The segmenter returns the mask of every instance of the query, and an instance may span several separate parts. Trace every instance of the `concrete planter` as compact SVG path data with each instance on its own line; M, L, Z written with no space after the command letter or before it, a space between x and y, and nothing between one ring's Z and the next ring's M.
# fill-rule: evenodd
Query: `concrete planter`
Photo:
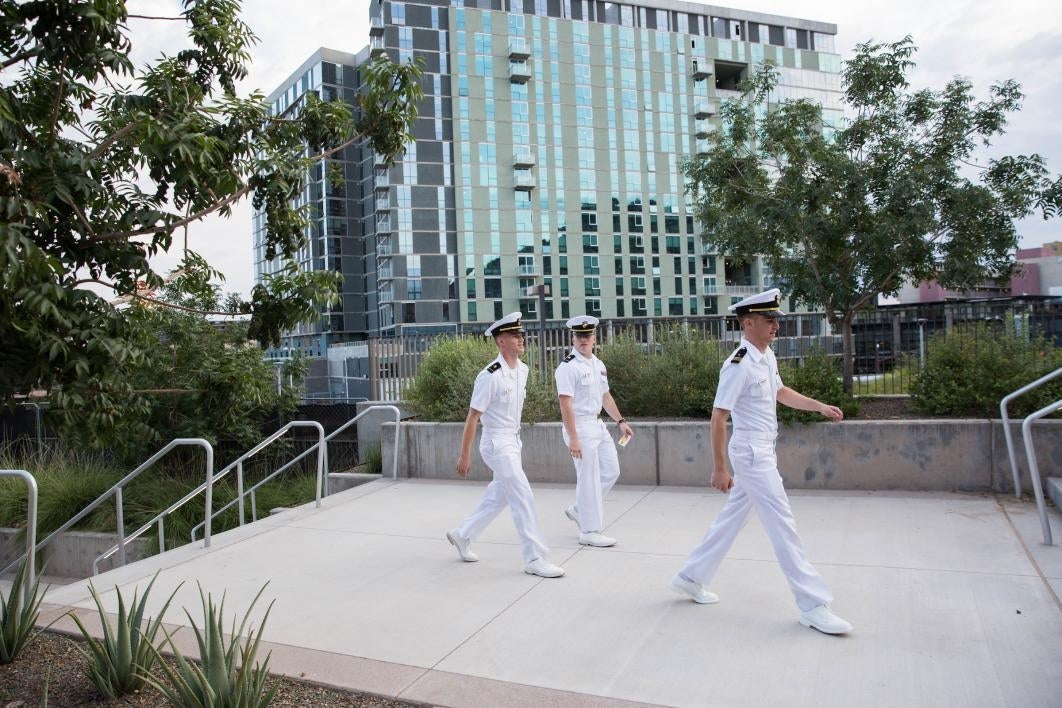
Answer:
M930 419L886 421L853 421L783 426L777 445L779 464L787 488L813 489L1013 492L1013 484L1001 421L981 419ZM708 486L711 452L708 421L633 422L636 437L627 448L619 450L623 484ZM464 423L403 422L398 459L398 477L456 479L455 468ZM562 440L560 423L541 423L522 426L524 468L531 482L574 483L574 468ZM1062 466L1062 419L1036 422L1033 437L1042 476L1057 475ZM384 478L393 474L394 423L382 425ZM1024 491L1030 490L1019 423L1011 423ZM469 480L491 480L491 474L478 454L478 431Z
M117 543L117 534L72 531L63 534L42 551L46 567L38 559L38 571L42 566L49 576L84 578L92 575L92 562L100 555ZM0 569L25 552L25 540L19 536L20 529L0 528ZM142 559L158 553L157 541L145 538L137 538L126 545L127 563ZM118 567L116 554L100 564L100 573Z

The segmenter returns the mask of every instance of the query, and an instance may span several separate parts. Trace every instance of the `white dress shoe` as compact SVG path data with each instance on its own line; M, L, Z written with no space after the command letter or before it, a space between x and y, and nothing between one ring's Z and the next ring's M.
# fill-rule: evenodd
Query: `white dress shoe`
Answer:
M718 596L711 592L705 589L703 585L686 579L677 573L670 581L670 587L672 590L688 597L698 604L713 604L719 602Z
M852 630L852 625L832 612L827 605L820 605L810 610L801 612L799 623L806 627L814 628L824 633L833 635L844 634Z
M555 578L563 576L566 572L560 567L552 564L541 558L537 558L528 563L525 567L524 572L530 575L534 575L546 578Z
M575 505L571 505L566 508L564 512L566 517L577 525L579 524L578 518Z
M479 560L477 555L470 550L471 540L460 537L457 533L456 529L446 532L446 539L456 548L461 560L468 562L476 562Z
M579 538L579 544L594 547L609 547L615 545L616 539L604 535L597 532L589 532L587 533L580 533Z

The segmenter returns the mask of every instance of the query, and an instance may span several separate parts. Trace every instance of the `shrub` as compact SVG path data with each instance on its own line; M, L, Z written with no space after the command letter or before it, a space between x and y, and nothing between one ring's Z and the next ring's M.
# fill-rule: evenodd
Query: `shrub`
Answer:
M475 379L479 372L497 356L497 349L491 339L484 337L445 336L437 339L423 357L416 377L405 393L405 401L424 419L435 421L463 421L466 417ZM524 404L523 422L535 422L560 419L551 375L548 379L532 371L527 384L527 397Z
M256 660L263 628L273 604L269 605L258 628L249 628L248 623L252 610L268 584L258 591L237 627L234 619L226 637L224 615L224 594L220 604L215 604L211 596L200 591L203 614L203 629L198 626L186 609L186 614L197 641L201 665L194 664L182 654L167 632L167 642L174 656L175 669L165 662L159 660L159 664L170 685L148 679L171 703L182 708L263 708L271 703L280 684L275 680L272 686L267 686L269 654L260 665ZM161 658L157 649L153 649L157 659Z
M661 331L651 350L628 332L618 335L607 345L598 348L597 354L608 368L610 390L625 415L656 417L710 417L718 377L723 354L720 341L706 339L705 334L674 329Z
M859 403L849 394L845 393L841 376L840 360L828 357L821 348L813 348L803 359L802 363L780 363L780 374L785 385L809 397L840 408L847 417L856 416L860 410ZM827 420L820 413L804 411L778 404L778 418L781 423L817 422Z
M88 662L87 673L94 686L105 696L110 699L138 690L143 686L158 656L153 647L165 613L180 585L171 594L154 619L148 618L146 627L142 628L143 619L149 593L158 576L158 571L139 598L135 591L128 612L121 591L115 586L118 603L117 619L113 631L98 594L93 585L89 585L90 593L96 605L103 632L103 639L99 640L93 637L76 614L69 615L76 624L89 648L88 652L82 651Z
M383 465L381 444L377 443L369 443L366 446L363 462L366 466L368 473L375 474L382 474Z
M980 324L957 327L950 332L933 336L927 344L925 367L915 375L911 388L916 410L932 414L989 417L998 417L999 403L1004 396L1062 365L1062 351L1039 335L1027 338ZM1018 398L1008 408L1008 412L1016 417L1026 415L1062 398L1062 381L1056 380Z
M24 584L26 568L28 559L24 559L20 564L12 580L12 584L6 597L0 595L0 664L8 664L15 660L22 651L30 638L39 614L39 608L44 596L40 591L40 572L34 579L28 596L24 596Z
M13 445L0 446L0 468L33 470L39 488L38 533L44 535L58 528L121 479L129 470L120 468L103 456L57 447L20 456ZM128 485L124 492L124 511L127 528L138 528L202 482L204 473L200 460L190 469L175 468L168 458L156 467L146 471ZM315 474L308 461L301 473L289 471L260 488L257 493L258 510L294 506L313 499L315 495ZM23 527L26 516L26 498L24 486L14 480L0 479L0 527ZM167 546L174 547L189 541L192 527L204 520L202 503L190 502L167 517L165 523ZM113 496L77 525L74 529L114 533L116 516ZM287 460L256 456L244 467L247 487ZM213 497L218 506L229 502L237 496L234 472L214 484ZM218 532L236 527L239 521L234 508L214 518L213 529Z

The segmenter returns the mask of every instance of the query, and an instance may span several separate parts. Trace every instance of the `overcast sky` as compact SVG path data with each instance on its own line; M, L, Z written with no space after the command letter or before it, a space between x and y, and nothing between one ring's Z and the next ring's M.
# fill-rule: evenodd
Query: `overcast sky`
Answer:
M939 88L957 74L971 79L979 96L986 96L990 84L1013 77L1022 84L1026 97L1022 111L1011 119L1008 132L981 160L995 155L1040 153L1056 175L1062 168L1062 12L1051 0L1013 0L1003 3L980 0L893 0L875 11L859 0L751 0L719 5L834 23L838 26L837 51L846 59L856 44L870 40L892 42L910 33L919 48L916 71L911 74L912 88ZM250 74L241 87L245 92L257 89L269 94L319 46L355 53L368 42L368 0L302 0L296 5L288 0L244 0L243 18L261 40L252 50ZM229 219L212 218L190 227L190 247L203 255L228 278L224 289L248 293L253 283L249 201L238 203ZM131 20L134 59L141 65L155 58L161 50L172 54L186 43L178 22ZM1062 220L1046 222L1036 217L1019 224L1024 248L1062 239ZM130 0L130 13L149 15L177 15L181 4L176 0ZM176 258L159 258L156 267L167 268Z

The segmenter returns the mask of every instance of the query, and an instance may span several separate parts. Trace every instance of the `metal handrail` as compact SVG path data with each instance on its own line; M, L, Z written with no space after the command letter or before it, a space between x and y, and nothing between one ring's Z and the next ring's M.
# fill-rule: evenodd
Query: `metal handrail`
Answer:
M1000 409L1005 439L1008 450L1009 459L1012 470L1016 499L1021 497L1021 484L1012 434L1009 426L1010 421L1007 410L1007 405L1014 399L1062 375L1062 366L1054 371L1018 389L1004 397L1000 403Z
M110 548L93 561L93 573L97 573L99 564L117 552L124 555L124 545L140 536L157 523L159 528L158 534L160 553L165 551L165 542L164 521L167 516L206 489L208 494L208 504L204 521L194 528L205 526L205 547L209 547L210 530L212 520L220 511L212 513L212 498L211 493L213 484L222 478L233 469L237 469L237 477L238 497L241 501L241 526L243 515L242 508L243 462L277 440L292 427L317 427L320 436L323 440L323 427L315 421L295 421L287 424L269 436L214 475L205 483L195 488L179 500L150 520L126 539L120 539L118 544ZM320 502L320 489L324 460L319 457L318 464L318 506ZM196 540L193 533L192 542Z
M327 449L327 443L352 425L363 416L374 410L389 410L395 414L396 430L396 441L393 466L393 478L397 478L397 448L398 430L401 424L401 414L398 408L392 405L375 405L368 407L324 438L325 452L325 459L328 460ZM287 463L270 474L244 493L250 496L252 512L252 522L257 520L257 512L255 491L260 487L314 451L321 444L319 443L309 448ZM218 510L219 514L237 503L236 498ZM326 477L325 497L330 494L330 480ZM192 537L194 542L196 532L203 524L199 524L192 529ZM241 508L241 526L243 523L243 513ZM318 496L317 507L319 508L321 500ZM239 498L242 504L242 494Z
M214 512L213 516L219 515L238 503L239 523L240 527L245 524L244 496L289 467L315 449L318 453L315 506L319 509L322 495L323 474L327 464L327 448L324 444L325 438L323 426L315 421L294 421L287 424L232 463L226 471L235 465L237 472L237 493L236 498ZM245 493L243 486L243 461L273 442L289 429L294 427L315 427L318 431L318 442L312 446L278 470L272 473ZM257 521L255 499L252 495L252 521ZM192 527L191 534L192 541L196 541L196 532L204 523Z
M26 552L23 557L28 558L24 574L23 601L25 606L29 606L31 599L31 593L35 578L35 552L33 552L36 542L38 489L35 478L26 470L0 470L0 477L21 477L26 484L27 488L27 533Z
M175 447L186 445L202 446L206 451L207 482L205 486L206 492L206 515L209 515L212 502L212 489L213 449L209 442L201 438L177 438L166 445L73 517L35 546L33 550L38 551L46 546L55 538L79 522L98 507L111 496L115 497L117 526L119 561L122 566L126 563L124 522L123 515L123 488L131 481ZM0 572L1 576L23 559L19 557ZM210 535L208 525L204 547L209 547Z
M1062 409L1062 399L1061 399L1027 416L1022 423L1022 433L1028 459L1029 469L1042 528L1044 543L1048 545L1053 545L1052 534L1048 517L1031 435L1031 426L1032 422L1051 413Z

